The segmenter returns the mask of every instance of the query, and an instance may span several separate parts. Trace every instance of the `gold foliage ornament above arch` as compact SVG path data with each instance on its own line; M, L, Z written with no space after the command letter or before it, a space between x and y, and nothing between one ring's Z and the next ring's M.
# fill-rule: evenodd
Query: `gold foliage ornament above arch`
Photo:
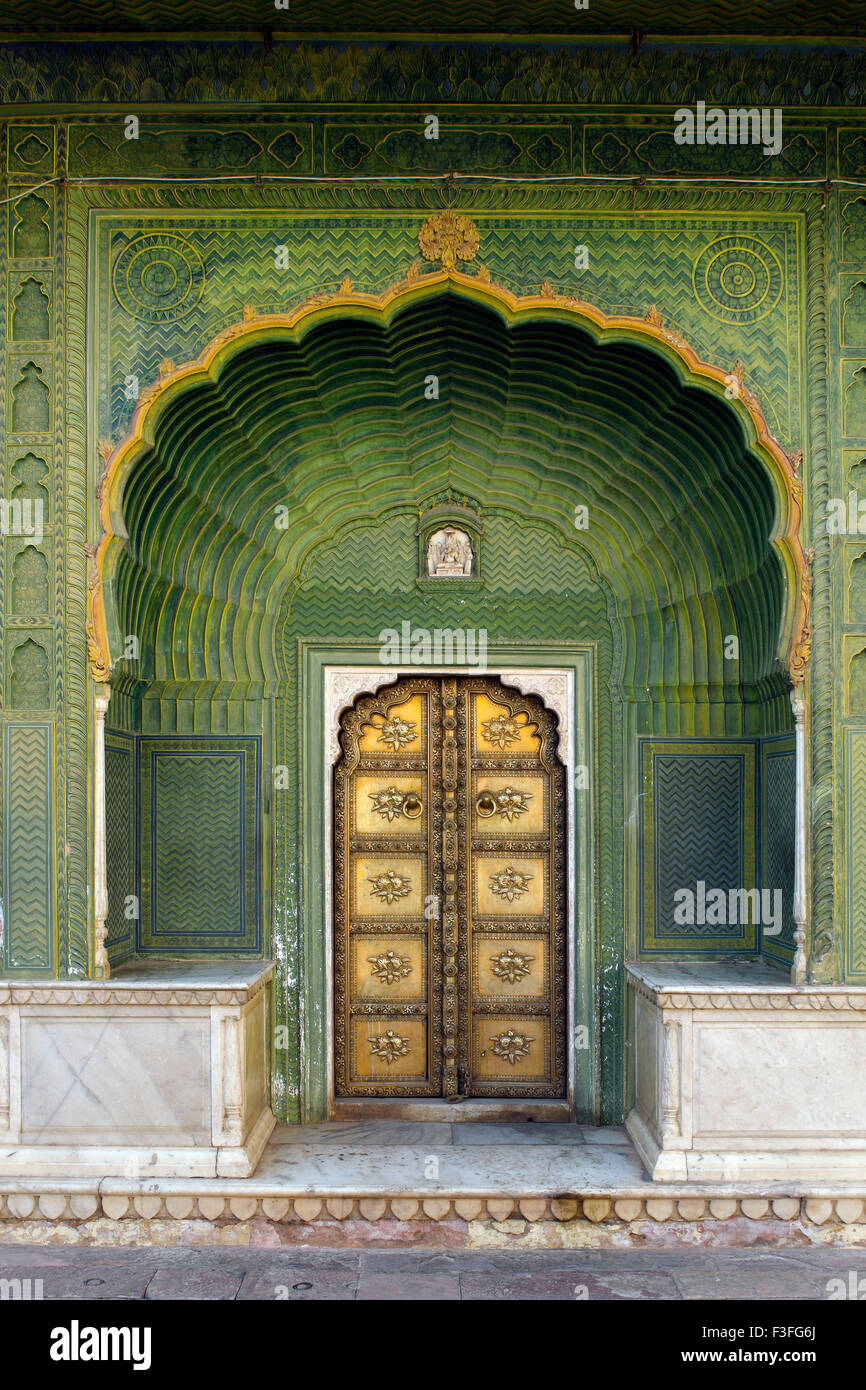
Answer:
M429 217L418 236L424 257L441 260L441 268L425 270L415 261L402 278L378 295L358 290L347 277L338 290L318 292L288 312L261 314L247 305L240 320L221 330L191 363L162 362L158 379L140 395L127 435L115 446L100 440L102 468L97 497L101 534L97 544L88 548L91 563L88 587L87 640L92 679L105 682L118 655L110 651L105 599L106 559L113 541L126 539L122 511L122 491L140 453L152 443L156 421L167 404L198 383L212 382L227 359L249 347L283 335L299 340L318 324L343 316L365 317L386 325L404 307L445 292L456 293L497 312L509 326L537 318L576 323L598 342L627 342L647 346L671 362L684 384L694 384L725 398L744 424L751 449L760 458L775 488L776 524L770 540L783 562L785 595L778 652L795 686L804 682L811 653L811 552L806 552L801 539L802 501L801 454L789 456L770 432L757 398L746 387L741 362L728 371L703 361L680 335L667 327L655 305L644 316L609 315L579 298L559 293L547 282L535 294L519 295L494 282L482 266L473 275L457 268L457 259L472 260L479 245L478 232L469 218L449 211Z

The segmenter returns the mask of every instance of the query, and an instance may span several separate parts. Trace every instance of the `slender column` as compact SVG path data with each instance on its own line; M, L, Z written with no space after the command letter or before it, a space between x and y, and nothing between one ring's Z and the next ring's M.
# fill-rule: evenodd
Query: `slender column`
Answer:
M223 1022L223 1128L224 1142L237 1146L243 1142L243 1087L240 1031L241 1023L238 1014L226 1013Z
M457 834L457 810L458 760L456 731L457 679L447 677L442 683L443 734L442 749L443 795L443 885L444 889L443 922L444 985L443 998L443 1096L454 1100L459 1092L457 1065L457 959L459 926L457 908L457 877L458 857Z
M95 730L94 833L94 883L95 929L94 977L107 980L111 974L105 944L107 932L108 898L107 884L105 788L105 717L110 699L110 689L103 685L102 693L95 696Z
M806 940L807 913L806 902L806 798L805 775L805 701L802 696L803 688L800 684L791 693L791 704L795 719L796 745L795 874L793 907L795 952L791 970L791 980L794 985L801 985L806 982L807 968Z
M664 1138L680 1137L679 1112L680 1082L679 1040L679 1025L672 1021L666 1021L664 1027L664 1054L662 1096L662 1131Z
M9 1127L11 1098L10 1093L10 1068L9 1025L8 1018L0 1015L0 1131L7 1131Z

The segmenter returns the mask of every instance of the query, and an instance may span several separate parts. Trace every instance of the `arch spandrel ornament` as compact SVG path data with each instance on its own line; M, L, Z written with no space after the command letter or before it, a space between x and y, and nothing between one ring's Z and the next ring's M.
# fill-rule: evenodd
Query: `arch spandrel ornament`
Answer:
M284 334L297 342L319 324L349 314L386 324L406 306L450 292L462 295L496 311L510 325L541 318L578 325L600 342L628 341L648 346L671 362L681 379L726 398L746 426L749 443L771 477L777 496L777 526L770 540L783 562L786 578L782 635L778 650L795 686L804 682L811 651L811 583L808 558L802 542L802 484L797 465L770 432L758 400L745 386L743 369L739 362L732 371L703 362L681 336L666 327L655 305L645 317L610 315L573 296L560 294L547 282L537 294L519 295L494 282L487 273L468 274L453 264L424 272L416 261L399 281L378 295L356 290L348 279L336 291L317 293L287 313L260 314L246 305L242 319L219 332L195 361L178 366L164 361L157 381L140 396L128 433L104 459L98 504L102 535L94 550L98 584L89 599L89 661L94 680L103 681L117 657L109 638L110 598L104 593L119 545L126 539L122 509L123 488L139 457L153 442L156 422L165 406L200 383L216 379L222 366L237 353ZM460 229L461 245L474 254L476 244L465 227Z

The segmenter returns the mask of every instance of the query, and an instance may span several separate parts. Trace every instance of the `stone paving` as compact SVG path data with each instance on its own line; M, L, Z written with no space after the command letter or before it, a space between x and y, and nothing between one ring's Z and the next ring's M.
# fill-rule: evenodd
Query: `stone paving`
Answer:
M866 1291L866 1252L823 1249L753 1250L486 1251L398 1252L351 1249L223 1250L202 1247L117 1249L69 1248L0 1245L0 1280L30 1280L31 1292L39 1279L44 1300L323 1300L615 1301L624 1300L826 1300L841 1289Z

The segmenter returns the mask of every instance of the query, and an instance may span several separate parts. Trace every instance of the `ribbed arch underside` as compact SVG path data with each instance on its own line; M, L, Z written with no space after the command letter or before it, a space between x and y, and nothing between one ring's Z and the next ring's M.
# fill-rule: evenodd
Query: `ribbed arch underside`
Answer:
M599 343L577 323L540 318L511 325L489 307L450 291L402 308L388 323L351 313L315 325L300 339L280 335L235 353L217 373L164 405L146 450L126 483L122 506L128 539L110 574L115 634L136 633L142 642L138 681L164 690L254 691L281 677L274 627L317 550L350 528L407 507L420 508L447 485L489 507L548 528L582 550L614 602L622 632L624 693L640 699L761 700L782 692L785 681L777 655L783 599L783 569L769 542L775 519L775 490L732 408L700 386L683 384L663 356L636 342ZM739 638L739 661L724 657L727 636ZM439 399L429 399L435 375Z

